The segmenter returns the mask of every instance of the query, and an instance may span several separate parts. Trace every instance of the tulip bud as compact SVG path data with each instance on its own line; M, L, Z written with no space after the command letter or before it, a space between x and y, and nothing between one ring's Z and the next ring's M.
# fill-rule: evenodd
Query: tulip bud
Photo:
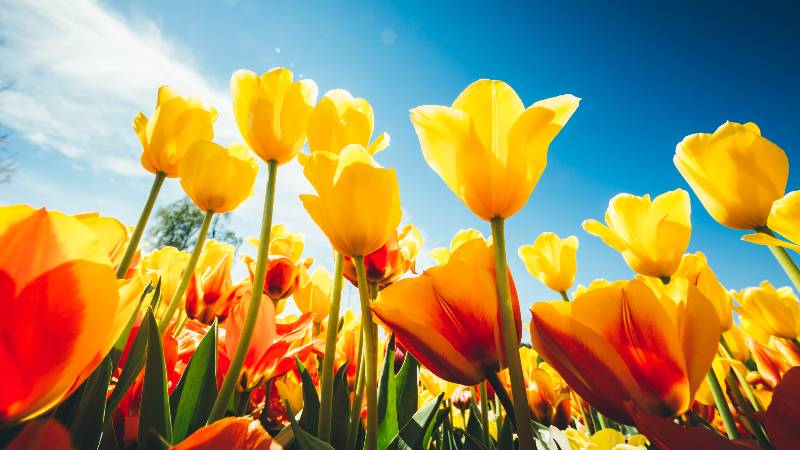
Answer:
M473 399L473 393L471 387L463 386L458 386L450 397L450 400L454 407L462 411L465 411L469 409Z
M385 287L394 282L410 270L414 270L415 263L418 252L422 245L422 236L414 225L408 224L400 232L393 235L388 242L377 250L364 257L364 262L367 281L376 284L381 288ZM355 266L351 257L345 257L343 275L357 288L357 279Z

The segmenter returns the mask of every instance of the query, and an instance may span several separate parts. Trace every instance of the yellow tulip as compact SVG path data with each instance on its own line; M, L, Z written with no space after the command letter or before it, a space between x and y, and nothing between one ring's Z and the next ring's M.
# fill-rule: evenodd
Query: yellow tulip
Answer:
M149 282L155 287L159 281L161 282L161 291L162 305L169 302L176 290L184 269L189 261L189 254L174 247L168 246L152 252L144 256L139 267L140 272L144 280Z
M571 95L563 95L539 101L526 109L522 101L511 87L502 81L483 79L473 83L462 92L450 107L434 105L420 106L411 110L411 117L426 161L456 195L480 218L490 220L496 217L509 218L524 206L545 168L549 144L577 109L580 99Z
M282 256L288 258L293 262L297 263L300 259L304 248L305 236L303 233L290 231L286 225L281 224L272 225L270 236L269 255L276 256ZM253 236L245 238L245 241L256 248L259 248L259 239Z
M532 245L525 245L518 248L518 253L529 273L551 289L558 292L565 292L570 289L574 281L576 271L577 259L578 239L574 235L562 240L556 233L546 232L539 235Z
M374 126L374 117L372 106L364 98L354 98L348 91L341 89L336 89L327 92L317 104L309 119L308 130L308 141L310 152L323 151L339 153L341 149L350 144L359 144L366 147L372 155L388 147L390 141L388 133L383 133L370 144Z
M217 213L226 213L232 211L251 195L258 170L258 165L247 147L240 143L232 143L226 148L210 141L202 140L197 142L188 149L179 169L180 183L186 193L201 210Z
M479 231L474 229L462 229L457 232L452 239L449 248L443 247L438 247L431 250L430 255L437 265L443 265L448 262L453 252L463 244L474 239L480 239L485 240L488 244L492 244L491 236L488 238L484 238L483 234Z
M697 287L699 291L709 299L714 306L720 321L723 332L729 330L732 326L732 301L728 290L721 284L712 270L709 266L705 256L701 251L694 254L687 254L682 257L681 262L673 278L681 277L686 279Z
M768 281L764 281L757 287L751 287L732 294L740 306L735 309L745 321L751 322L758 328L771 335L789 339L797 338L800 333L800 303L790 287L784 287L777 289Z
M153 115L149 120L141 111L134 119L133 126L140 140L143 150L141 161L142 166L151 173L163 172L168 177L173 178L178 176L178 167L187 149L196 141L202 139L213 139L213 124L217 116L216 109L204 106L198 99L180 97L174 90L167 86L161 86L158 91L157 104Z
M330 307L330 295L333 281L331 275L325 267L318 267L309 275L304 266L301 266L293 295L294 300L299 310L303 313L314 312L314 322L319 323L323 321L328 315Z
M611 428L606 428L598 431L590 437L573 428L564 430L564 434L569 442L571 450L646 450L646 444L650 442L641 434L632 435L626 438L621 432Z
M712 217L721 224L736 229L752 230L765 225L773 202L784 195L788 177L788 158L782 149L762 136L757 125L753 123L741 124L727 121L712 134L700 133L689 135L677 145L674 163Z
M794 191L787 194L782 198L775 201L771 208L767 223L768 228L789 240L789 242L778 239L765 233L760 233L744 236L742 239L749 242L762 245L779 246L789 248L800 253L800 191Z
M677 269L688 246L691 233L690 212L690 200L687 192L681 189L677 189L658 196L651 201L649 194L642 197L626 194L619 194L610 201L605 217L606 226L595 220L584 221L583 227L586 232L598 237L609 246L621 253L627 264L636 272L653 277L669 278Z
M314 152L312 156L300 158L306 176L319 195L300 195L304 206L314 221L327 236L335 250L347 256L365 256L380 248L393 236L401 218L399 187L395 170L380 167L365 147L357 144L350 144L338 155L327 152Z
M257 74L248 70L239 70L233 73L231 81L234 115L241 134L251 149L265 161L275 160L279 164L283 164L293 159L305 143L308 123L317 95L317 86L313 81L308 79L293 81L293 73L287 68L273 68L259 78Z

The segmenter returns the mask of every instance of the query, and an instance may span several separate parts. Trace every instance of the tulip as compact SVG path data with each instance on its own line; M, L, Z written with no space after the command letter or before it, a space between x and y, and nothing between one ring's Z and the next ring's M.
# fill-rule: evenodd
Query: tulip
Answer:
M74 450L69 432L64 426L54 419L45 419L45 420L28 423L14 438L5 448L7 450Z
M130 315L121 320L117 316L132 310L121 303L117 281L107 251L92 230L77 219L60 213L19 205L0 207L0 303L3 311L13 312L0 317L0 371L3 375L3 388L0 392L0 424L8 425L44 414L70 395L94 370L112 347Z
M314 323L321 323L328 315L330 307L330 297L333 281L327 269L323 267L317 267L310 276L307 271L303 266L296 281L293 296L296 305L302 313L314 313Z
M305 143L308 123L317 97L317 87L313 80L306 79L293 81L293 72L285 68L273 68L265 73L259 78L257 74L248 70L239 70L233 73L230 84L235 118L242 136L250 148L264 161L276 160L279 166L292 160Z
M546 165L548 146L578 107L579 99L571 95L564 95L539 101L526 109L514 90L502 81L481 79L471 84L456 99L450 107L429 105L420 106L411 110L411 117L426 161L456 195L479 217L485 220L510 217L525 205Z
M229 307L227 302L230 298L227 294L233 288L230 273L233 260L233 245L220 243L210 239L206 243L197 267L192 275L186 294L185 305L186 312L189 318L197 320L202 323L209 325Z
M577 430L571 428L563 431L570 445L570 449L564 450L581 450L585 449L598 450L646 450L647 439L642 435L638 434L627 437L615 429L611 428L606 428L598 431L590 436L587 436Z
M263 286L263 293L276 302L280 301L287 298L292 295L296 287L301 268L307 268L311 263L310 259L297 264L287 257L279 255L270 255L267 262L265 280ZM251 281L255 279L254 266L255 262L250 256L245 256L243 259L248 269Z
M795 447L800 438L800 430L797 425L797 419L800 415L800 368L795 367L786 372L781 383L775 388L774 399L767 410L764 419L767 435L778 450L787 450Z
M106 250L113 265L118 267L131 236L131 230L124 224L116 218L100 216L99 213L82 213L74 216L79 220L96 234L102 245ZM132 263L135 266L139 258L139 252L137 251L133 258ZM129 269L124 278L130 278L136 272Z
M682 258L679 266L673 277L683 277L696 286L700 292L712 302L719 318L723 332L727 332L733 326L732 317L732 302L731 297L727 289L721 284L708 264L706 257L701 251L694 254L685 254Z
M548 364L555 368L577 394L588 401L603 414L618 422L630 424L632 419L625 405L628 400L645 411L664 417L671 417L685 412L707 373L716 353L721 331L713 305L693 285L686 283L684 296L672 302L658 299L646 284L638 280L620 282L590 291L577 297L572 303L557 301L534 303L532 309L531 336L533 345Z
M232 211L251 195L258 170L256 162L249 150L245 145L238 143L231 144L226 148L210 141L201 140L196 142L187 150L179 169L180 183L184 190L199 208L205 212L224 213Z
M558 378L554 379L547 370L536 368L531 371L527 387L528 406L534 419L538 422L546 426L552 425L562 429L568 426L571 416L569 387L556 384Z
M406 348L426 367L442 379L464 385L476 385L505 366L498 315L497 294L492 250L484 241L475 239L466 243L455 251L447 264L426 270L421 276L401 280L384 289L378 299L371 306L373 311L384 324L395 333L398 342ZM517 334L521 335L518 297L512 288ZM510 275L509 282L513 285Z
M677 270L683 254L687 249L691 233L690 212L690 200L687 192L681 189L677 189L658 196L651 201L649 194L639 197L628 194L619 194L610 201L605 217L606 226L595 220L584 221L583 227L586 232L596 236L613 249L621 253L627 264L636 272L652 277L667 279Z
M376 284L381 289L394 282L410 270L414 270L416 258L422 245L422 237L418 229L413 224L407 224L400 232L393 235L390 240L377 250L365 256L364 260L367 282ZM344 263L343 274L354 286L358 286L355 266L352 258L346 257Z
M294 262L298 262L302 254L304 247L304 242L305 238L304 234L290 231L286 225L282 224L276 224L271 227L269 246L269 254L285 256ZM254 237L249 237L244 240L256 248L260 248L260 241Z
M150 282L155 287L160 280L161 286L161 298L170 301L175 293L183 271L189 259L189 254L174 247L166 246L152 252L143 257L139 266L139 271L143 279Z
M789 242L778 239L771 234L763 232L745 236L742 239L749 242L764 245L786 247L800 253L800 191L794 191L787 194L782 198L775 201L772 206L767 221L767 227L771 230L785 237Z
M787 339L797 338L800 333L800 303L791 288L787 287L776 289L769 281L764 281L757 287L750 287L738 292L732 292L733 298L741 305L735 309L743 319L751 323L767 334Z
M437 265L442 265L447 262L454 251L464 243L474 239L480 239L485 240L489 244L491 244L491 237L485 239L483 235L480 231L473 229L461 229L452 238L449 248L443 247L438 247L431 250L430 255L431 257Z
M327 92L319 101L310 116L308 127L308 144L311 152L322 151L337 153L346 146L352 144L357 144L367 147L368 152L374 155L387 147L390 141L388 133L383 133L370 144L374 126L374 117L372 106L364 98L354 98L348 91L341 89L336 89Z
M360 321L351 310L346 310L342 317L342 325L335 342L335 358L337 363L336 367L337 371L344 363L348 362L347 371L348 385L354 388L358 367L358 362L361 356L359 353L359 344L362 335L360 325ZM328 326L335 326L330 322Z
M272 441L271 437L257 421L241 417L227 417L203 427L194 432L184 440L170 449L173 450L206 450L229 449L254 450L270 450Z
M529 273L554 291L566 293L572 286L576 272L578 240L574 235L562 240L556 233L545 232L539 235L532 245L521 246L517 251Z

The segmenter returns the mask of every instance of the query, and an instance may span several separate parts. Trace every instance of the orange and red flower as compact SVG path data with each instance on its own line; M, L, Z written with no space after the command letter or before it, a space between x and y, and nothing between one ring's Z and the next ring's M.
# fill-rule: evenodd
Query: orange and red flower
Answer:
M414 270L416 258L422 245L422 236L416 227L412 224L408 224L394 234L390 240L377 250L365 256L364 261L367 281L376 284L381 288L385 287L397 280L410 270ZM356 269L352 258L348 256L344 261L343 275L356 287L357 285Z

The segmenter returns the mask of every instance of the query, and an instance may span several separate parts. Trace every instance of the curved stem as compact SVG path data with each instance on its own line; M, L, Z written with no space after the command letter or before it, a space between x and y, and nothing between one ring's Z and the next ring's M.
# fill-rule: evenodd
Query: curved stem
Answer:
M791 280L797 290L800 291L800 269L787 252L785 248L777 246L768 246L771 252ZM766 234L773 237L775 236L774 232L766 226L757 228L756 231Z
M489 421L488 396L486 385L487 381L483 381L479 386L481 401L481 414L482 436L482 440L485 448L490 449L489 425ZM465 420L465 428L467 423Z
M203 222L196 242L178 285L169 302L167 309L158 325L159 331L162 335L170 323L176 311L192 277L206 238L208 230L214 215L214 211L206 211Z
M495 373L487 374L486 379L492 387L496 395L506 412L507 416L516 431L517 424L516 421L516 416L513 404L504 386Z
M367 281L363 255L353 257L357 274L362 317L362 329L364 338L365 362L365 387L367 399L367 421L365 450L377 450L377 351L370 302L369 286Z
M326 333L325 347L321 385L321 400L319 414L319 427L318 438L329 443L332 423L333 384L337 334L343 281L343 257L338 251L335 255L333 286L330 302L330 311Z
M145 228L153 209L156 200L166 176L164 172L157 172L156 174L148 196L127 246L116 272L117 279L123 279L131 263L133 257L137 249Z
M527 396L518 348L519 342L511 299L506 254L504 232L504 218L498 217L491 220L495 263L496 279L501 320L501 327L506 365L508 366L511 383L514 405L520 405L516 412L517 431L520 443L520 450L533 450L534 441L532 432L530 412L527 406Z
M274 159L267 162L268 172L268 181L265 196L259 245L251 298L249 302L245 320L228 372L224 378L218 395L209 416L208 423L212 423L224 416L228 401L240 376L246 354L252 339L263 291L272 223L277 171L277 163Z
M717 409L723 421L727 435L731 439L739 439L739 434L734 419L725 399L721 386L712 368L710 368L707 376L707 380Z
M563 301L568 302L570 302L570 299L566 291L559 291Z

